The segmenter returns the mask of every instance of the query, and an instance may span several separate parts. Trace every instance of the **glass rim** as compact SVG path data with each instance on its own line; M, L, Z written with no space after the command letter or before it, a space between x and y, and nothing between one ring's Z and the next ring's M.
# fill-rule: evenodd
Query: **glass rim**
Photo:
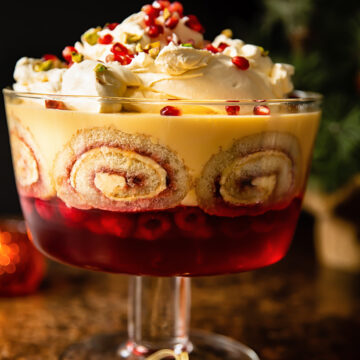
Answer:
M300 105L315 103L321 103L323 96L322 94L316 92L295 90L291 93L295 97L272 99L233 99L229 100L219 99L182 99L170 98L166 99L148 98L118 97L87 95L77 95L55 94L45 93L23 92L19 92L9 88L3 88L3 94L6 95L30 99L45 100L51 99L53 100L64 101L72 99L81 99L91 101L116 102L138 104L170 104L188 105L227 106L232 104L249 105L255 106L260 104L275 105L287 104Z

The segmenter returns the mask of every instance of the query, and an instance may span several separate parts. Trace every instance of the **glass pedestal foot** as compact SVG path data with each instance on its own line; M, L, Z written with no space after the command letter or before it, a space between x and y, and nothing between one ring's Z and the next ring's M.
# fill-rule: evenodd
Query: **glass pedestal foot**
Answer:
M142 355L127 351L126 340L127 336L124 334L110 334L106 335L98 335L79 343L74 344L67 348L58 360L119 360L123 359L140 360L145 359L147 355ZM192 346L188 346L193 349L189 353L189 360L260 360L255 352L246 346L228 337L203 331L192 331L190 337Z

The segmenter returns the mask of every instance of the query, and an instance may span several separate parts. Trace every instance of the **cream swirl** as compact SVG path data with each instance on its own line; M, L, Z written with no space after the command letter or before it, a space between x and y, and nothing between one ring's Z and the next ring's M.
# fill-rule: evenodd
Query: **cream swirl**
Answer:
M231 39L229 32L224 32L215 38L210 48L204 45L203 28L194 15L183 16L182 12L173 11L171 5L164 9L144 7L141 11L130 16L120 23L116 23L87 30L75 44L74 53L67 58L68 66L60 62L50 68L44 66L44 59L23 58L18 61L14 75L15 80L14 89L20 91L55 93L71 95L94 95L102 97L113 96L194 99L221 99L225 100L242 99L269 99L285 97L294 88L290 78L294 73L293 65L273 63L267 53L259 46L248 44L239 39ZM80 102L66 104L69 108L97 112L118 112L122 110L122 106L109 106L101 103L91 107ZM233 57L242 57L250 66L243 70L237 67ZM94 64L103 64L108 70L100 75L93 72ZM149 8L155 15L148 15ZM148 107L136 109L148 111Z

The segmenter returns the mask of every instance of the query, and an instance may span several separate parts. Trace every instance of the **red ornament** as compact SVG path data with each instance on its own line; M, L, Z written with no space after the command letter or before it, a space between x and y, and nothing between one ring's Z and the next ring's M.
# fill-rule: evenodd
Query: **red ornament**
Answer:
M240 69L242 70L246 70L248 69L250 65L248 60L244 57L240 56L236 56L232 58L232 63Z
M24 222L19 220L8 220L0 223L0 296L15 296L26 295L35 292L38 288L45 274L45 259L32 245L26 233Z

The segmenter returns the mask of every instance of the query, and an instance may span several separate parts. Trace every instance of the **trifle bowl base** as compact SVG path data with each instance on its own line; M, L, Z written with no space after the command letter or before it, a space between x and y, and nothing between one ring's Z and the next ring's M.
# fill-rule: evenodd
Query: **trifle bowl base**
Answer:
M155 359L160 359L160 352L149 354L141 354L141 352L135 350L131 343L126 342L127 335L123 333L105 334L97 335L78 343L69 346L61 355L59 360L114 360L129 359L133 360L150 358ZM192 360L260 360L255 352L245 345L231 338L217 334L200 330L195 330L190 332L190 338L191 342L187 345L187 356ZM180 344L174 346L174 357L179 356L184 350ZM164 358L170 359L170 355Z

